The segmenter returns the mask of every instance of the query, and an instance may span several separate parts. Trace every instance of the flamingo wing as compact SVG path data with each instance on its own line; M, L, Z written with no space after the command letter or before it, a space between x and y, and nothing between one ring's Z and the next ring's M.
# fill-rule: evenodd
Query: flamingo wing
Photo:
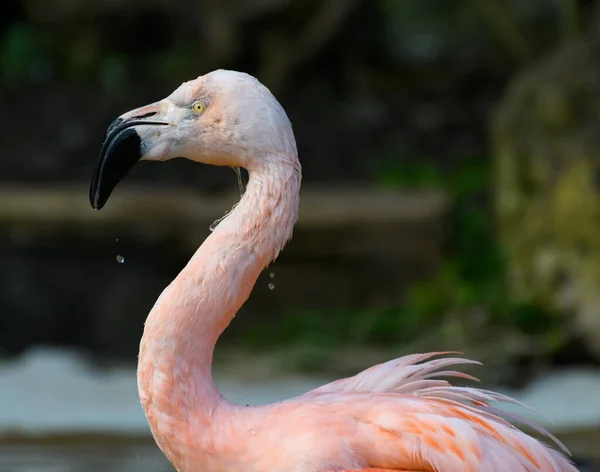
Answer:
M451 352L431 352L433 353L412 354L370 367L354 376L337 380L312 390L308 394L359 392L382 393L386 392L403 393L411 394L428 387L446 387L451 386L449 382L438 377L457 377L477 381L478 379L465 373L454 370L440 370L450 366L464 364L482 365L479 362L457 357L447 357L431 359L438 356L445 356L449 354L459 354Z
M487 471L510 470L528 472L572 472L577 470L562 454L521 431L511 422L521 422L553 441L563 452L568 453L567 449L545 429L529 420L490 405L496 402L520 403L509 397L488 390L454 386L437 376L473 378L469 375L447 368L456 364L479 364L465 359L451 357L432 359L436 355L445 353L427 353L407 356L372 367L354 376L327 384L305 394L303 400L310 402L336 404L337 411L354 418L353 432L346 435L356 437L355 447L365 465L383 469L365 469L371 472L378 470L469 471Z

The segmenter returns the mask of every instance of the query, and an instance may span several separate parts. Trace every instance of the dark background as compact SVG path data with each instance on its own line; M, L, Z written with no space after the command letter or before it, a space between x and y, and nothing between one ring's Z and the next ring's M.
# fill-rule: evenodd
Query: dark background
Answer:
M505 0L262 0L258 1L74 0L6 0L0 18L0 343L3 358L17 356L35 344L71 346L92 354L97 361L135 361L143 320L154 300L208 233L208 225L235 202L236 183L232 171L199 166L185 161L139 165L102 214L95 214L88 205L87 188L106 127L120 113L167 96L180 83L217 68L238 69L257 76L278 97L293 122L304 171L303 208L295 238L273 267L275 290L268 290L268 272L259 280L253 296L225 336L222 346L254 352L277 352L296 368L352 371L384 353L431 349L459 349L492 364L483 378L519 387L553 365L598 363L600 328L596 311L600 288L593 262L600 249L595 231L597 195L597 128L599 6L595 1ZM582 181L569 177L581 167Z

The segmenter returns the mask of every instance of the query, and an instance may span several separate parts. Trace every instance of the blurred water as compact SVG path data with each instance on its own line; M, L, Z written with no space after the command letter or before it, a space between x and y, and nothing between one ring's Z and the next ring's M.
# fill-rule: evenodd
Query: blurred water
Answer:
M35 350L15 361L0 363L0 472L171 472L171 468L153 442L138 400L134 367L94 370L79 356L72 352L49 350ZM600 371L571 369L553 373L533 383L527 390L520 392L505 392L532 406L548 417L549 422L526 412L525 416L536 419L558 435L578 456L600 458L600 402L597 395L600 390ZM331 379L296 375L263 376L251 372L241 373L222 365L215 373L216 384L226 397L237 403L259 405L298 395ZM510 408L524 414L523 409Z
M30 351L15 361L0 363L0 437L7 431L16 431L31 436L42 436L48 434L71 434L81 432L108 434L123 434L131 436L149 435L148 427L139 403L134 366L94 369L76 352L46 349L36 349ZM260 374L231 372L231 368L215 367L215 382L222 393L231 401L242 404L260 405L277 401L303 393L331 379L325 378L281 375L274 379L266 379Z
M114 442L106 442L82 444L77 441L73 444L18 444L0 445L0 471L5 472L173 472L172 467L152 442L120 445Z
M78 440L74 440L73 444L58 443L48 444L18 444L0 445L0 471L5 472L173 472L175 471L151 440L141 444L139 441L120 443L113 441L90 442L84 445ZM597 454L588 455L580 453L575 460L580 472L600 472L600 459ZM600 434L596 433L593 437L579 438L588 442L588 450L600 444ZM569 436L571 444L579 440L576 436Z

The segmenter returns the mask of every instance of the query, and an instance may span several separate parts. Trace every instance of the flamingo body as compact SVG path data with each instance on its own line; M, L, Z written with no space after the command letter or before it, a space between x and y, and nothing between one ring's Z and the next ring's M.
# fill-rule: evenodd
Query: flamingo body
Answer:
M184 84L165 99L122 115L110 126L89 192L93 208L101 208L119 180L137 159L161 161L179 156L207 164L247 168L250 180L241 201L204 242L173 282L163 291L148 316L140 346L137 381L141 402L157 444L179 472L271 472L382 471L491 472L576 472L565 456L516 428L506 419L519 419L491 406L494 402L514 402L509 398L486 390L454 386L439 377L473 377L452 369L454 365L475 363L443 353L416 354L380 364L351 377L335 381L297 397L267 406L246 407L230 403L218 393L211 376L212 354L218 338L250 294L261 271L274 260L291 236L297 216L301 174L292 127L284 111L269 91L253 77L238 72L217 70ZM520 419L552 439L559 447L564 447L541 428Z

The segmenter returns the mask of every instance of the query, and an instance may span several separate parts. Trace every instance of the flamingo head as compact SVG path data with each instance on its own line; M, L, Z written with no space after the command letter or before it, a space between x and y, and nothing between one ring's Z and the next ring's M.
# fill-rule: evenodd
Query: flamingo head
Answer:
M267 88L255 78L247 74L233 71L217 70L183 84L167 97L157 102L128 112L120 116L109 126L94 173L90 189L90 203L95 210L101 209L118 183L139 160L162 161L178 157L183 157L198 162L220 166L243 167L249 170L263 164L268 156L286 156L295 155L296 149L291 125L283 109Z

